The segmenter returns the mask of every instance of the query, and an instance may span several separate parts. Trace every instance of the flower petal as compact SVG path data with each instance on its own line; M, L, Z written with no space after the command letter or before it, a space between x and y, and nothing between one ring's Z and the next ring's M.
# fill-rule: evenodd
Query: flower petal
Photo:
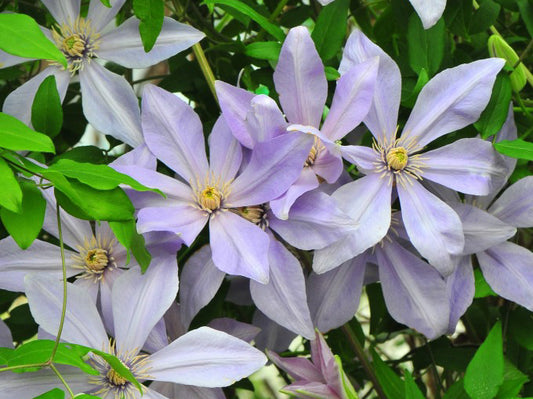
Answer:
M96 62L90 62L80 72L80 82L82 93L82 102L84 114L91 125L102 133L110 135L133 147L140 145L144 143L141 131L141 117L137 98L132 88L123 77L111 72Z
M423 187L418 181L411 179L405 184L398 184L397 186L402 212L402 219L411 242L420 253L424 257L444 276L449 275L456 266L451 254L457 255L462 253L464 246L464 236L460 219L453 209Z
M1 320L0 323L0 347L9 348L14 348L13 342L13 338L10 330L3 320Z
M241 165L242 157L242 149L240 143L235 139L223 118L219 117L216 122L209 137L210 159L210 168L211 174L215 176L223 182L232 180L235 176Z
M372 148L361 146L350 145L346 146L341 146L342 157L359 168L363 173L373 171L375 168L375 164L377 157L376 152Z
M295 380L314 381L323 381L323 377L320 373L319 369L308 359L303 357L282 357L272 351L267 350L267 356L277 367L285 371Z
M190 47L199 41L204 37L203 33L188 25L180 23L171 18L165 17L163 23L162 28L153 48L147 53L145 52L139 32L139 27L140 21L135 17L131 17L115 29L105 34L101 38L101 44L98 50L99 57L129 68L145 68L164 60Z
M203 399L227 399L221 388L209 388L178 384L155 381L150 385L151 390L154 390L164 395L168 398L180 398Z
M267 348L272 351L281 352L286 350L297 335L291 331L281 326L270 319L257 309L253 317L253 324L258 326L261 330L255 340L256 347L263 350Z
M273 76L276 90L279 94L279 100L289 122L319 127L327 95L327 82L322 62L306 27L300 26L291 29L288 34L282 47L277 65Z
M310 340L315 335L308 306L304 276L299 261L280 243L275 239L273 235L269 234L270 239L269 256L269 262L270 278L268 284L263 284L250 280L250 291L255 304L265 315L285 327Z
M463 256L457 264L457 267L451 275L446 278L446 281L448 293L448 298L450 302L450 314L448 330L448 334L453 334L460 318L466 311L471 304L473 300L475 292L475 285L473 269L471 261L471 256Z
M263 283L267 283L269 278L269 265L268 256L269 240L268 235L257 226L241 217L231 212L219 212L216 216L211 218L209 223L210 235L210 239L213 261L216 267L229 274L245 276Z
M75 22L79 15L80 11L80 0L42 0L43 3L50 12L54 18L60 25L65 24L70 24Z
M429 1L425 0L409 0L420 18L422 22L424 29L428 29L435 25L442 15L446 6L446 0L433 0Z
M436 75L424 86L419 95L417 101L403 130L402 139L414 139L420 148L443 135L462 128L476 121L489 101L496 76L505 63L503 59L489 58L476 61L445 70Z
M401 77L399 68L393 60L378 46L373 43L360 30L355 30L349 37L345 47L339 70L342 75L355 65L378 56L379 56L379 68L378 70L373 103L367 116L365 117L364 122L377 140L380 142L386 141L391 142L397 129L397 121L400 102L401 90Z
M533 197L533 176L529 176L519 180L504 191L502 195L495 201L488 211L493 215L506 223L516 227L524 227L528 228L533 226L533 207L531 201Z
M208 166L205 148L203 131L200 119L193 109L173 94L153 85L147 85L144 89L142 103L143 111L142 120L143 130L146 142L151 151L162 161L187 181L196 182L198 177L203 181L208 175Z
M89 6L89 10L87 15L87 19L91 20L91 22L96 31L99 31L106 27L115 17L118 12L125 2L125 0L116 0L110 1L111 5L111 8L104 6L101 1L97 1L91 0ZM97 55L100 55L99 51Z
M246 377L263 366L266 362L266 357L259 351L243 341L222 332L207 327L203 327L189 332L176 340L166 347L150 356L147 360L151 363L150 375L156 380L207 387L227 386L233 384L236 380Z
M288 125L283 115L275 101L266 95L257 95L252 100L250 104L251 108L247 114L245 122L255 145L255 143L268 141L275 137L287 133L286 129Z

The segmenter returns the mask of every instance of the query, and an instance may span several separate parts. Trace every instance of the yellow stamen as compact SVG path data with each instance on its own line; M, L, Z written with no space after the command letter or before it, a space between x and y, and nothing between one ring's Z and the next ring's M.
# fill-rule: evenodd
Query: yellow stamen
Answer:
M408 155L407 150L403 147L396 147L389 150L386 156L387 164L395 170L403 170L407 164L408 160Z
M116 386L124 386L127 382L127 380L118 374L115 370L111 368L107 373L106 376L111 384L115 385Z
M108 264L109 260L107 256L107 250L99 248L88 250L85 259L85 263L88 269L97 272L102 270L106 268Z
M216 210L220 207L222 200L222 193L215 187L209 186L202 190L200 197L200 204L202 208L212 211Z

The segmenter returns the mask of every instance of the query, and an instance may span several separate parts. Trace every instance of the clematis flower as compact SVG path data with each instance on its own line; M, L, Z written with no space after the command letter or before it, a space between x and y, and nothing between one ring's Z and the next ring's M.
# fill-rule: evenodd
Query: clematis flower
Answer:
M254 94L222 82L216 82L217 93L223 116L234 135L244 147L252 149L257 144L281 135L292 134L312 134L315 140L298 179L287 192L270 203L273 212L278 218L287 219L292 205L301 195L318 187L321 181L335 183L344 169L338 141L360 124L370 108L377 71L377 58L355 65L338 80L331 107L324 123L320 126L328 92L328 86L323 64L307 28L300 26L290 30L283 44L273 78L276 90L287 121L274 101L265 95L254 96Z
M281 369L287 372L295 381L291 384L283 388L281 391L297 398L308 399L315 398L344 399L357 398L357 395L347 376L343 370L339 357L334 355L322 335L317 330L314 339L310 342L311 346L311 360L302 357L288 358L282 358L274 352L266 350L271 361Z
M296 179L313 143L313 138L308 135L289 135L275 138L254 148L249 161L238 174L243 159L240 145L232 136L224 121L220 117L215 125L209 141L211 159L209 166L204 148L204 138L200 121L196 113L176 96L155 86L147 86L143 92L142 110L144 138L148 147L154 155L177 173L183 180L177 180L148 169L132 166L115 166L118 170L152 186L157 187L167 195L166 199L157 196L132 193L132 201L139 210L137 227L139 232L160 231L170 231L178 235L189 246L208 222L213 261L216 267L227 273L242 275L266 284L269 279L269 264L268 257L270 240L266 232L249 220L254 219L260 225L262 221L262 205L282 194Z
M480 60L442 71L424 86L402 132L398 138L397 118L400 100L401 83L400 72L393 60L360 31L356 31L349 37L340 68L341 74L355 64L376 56L380 58L377 88L372 107L364 121L374 138L373 147L347 146L342 148L344 158L355 164L365 176L338 189L333 195L341 203L350 203L348 213L358 221L360 228L347 235L345 239L315 253L314 270L320 273L331 269L380 241L389 229L391 217L391 203L393 188L398 194L403 221L409 238L418 252L444 275L450 274L455 266L453 256L461 254L464 246L464 237L460 219L454 210L422 185L422 180L429 180L467 194L484 195L489 193L504 174L501 158L487 141L474 138L462 139L438 149L423 152L425 146L437 138L475 122L490 99L492 87L498 72L504 65L504 61L496 58Z
M178 283L176 259L159 264L142 275L138 268L128 270L116 280L112 295L112 305L115 329L114 341L110 341L96 307L82 288L68 284L68 306L62 336L64 341L100 349L117 356L139 381L154 380L209 387L218 387L230 385L236 380L247 376L265 364L266 358L262 353L247 343L220 331L204 327L189 332L150 355L139 353L150 332L176 297ZM70 378L77 382L76 389L105 399L140 398L141 394L134 385L120 376L100 356L90 355L89 362L100 374L92 376L79 371L72 371L65 376L68 383ZM42 276L28 275L26 291L32 315L44 330L52 334L56 333L61 318L62 288L58 281ZM0 375L0 389L7 398L28 399L41 393L54 382L45 370L32 375L24 374L11 381L12 375ZM143 398L161 399L166 397L145 386L143 386ZM59 385L56 376L55 385Z
M95 58L111 61L128 68L145 68L168 58L198 42L204 35L192 27L165 17L161 32L151 52L145 53L139 33L139 20L134 16L110 31L103 30L112 21L126 0L111 0L111 8L106 7L98 0L90 0L87 17L80 16L80 0L42 0L57 22L57 26L52 29L41 28L45 34L64 54L68 63L67 69L59 65L51 65L9 95L4 102L3 111L30 125L31 121L31 107L35 94L43 80L50 75L54 75L61 100L64 99L69 82L75 74L79 73L82 96L83 111L88 121L99 131L109 134L133 147L142 144L142 135L139 129L140 117L136 97L131 87L124 78L109 71L96 62ZM29 60L0 52L0 61L5 63L4 67Z

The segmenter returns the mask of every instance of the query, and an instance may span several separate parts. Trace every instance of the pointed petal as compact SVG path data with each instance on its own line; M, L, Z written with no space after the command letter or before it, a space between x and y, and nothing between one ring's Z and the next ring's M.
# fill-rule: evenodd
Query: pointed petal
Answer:
M533 270L531 266L533 263L533 253L527 249L510 242L506 242L491 248L484 252L478 253L477 256L483 275L488 283L495 292L501 296L514 302L530 310L533 310Z
M208 170L202 125L198 116L193 109L173 94L152 85L147 85L144 90L142 102L143 110L142 120L145 139L150 150L162 161L187 181L196 181L198 177L203 181L207 176Z
M240 143L235 139L223 118L219 117L217 120L209 137L210 159L210 170L212 175L224 182L232 180L235 176L241 165L242 159L242 149Z
M360 124L370 109L373 99L379 62L379 58L376 57L355 65L343 74L337 82L337 85L330 110L321 130L323 134L332 140L338 140L342 138Z
M304 276L300 263L289 251L270 234L269 261L270 278L268 284L263 284L250 280L250 291L255 304L265 315L285 327L308 339L314 338L314 331L308 306Z
M108 165L112 167L117 166L127 166L134 165L145 168L155 170L157 165L157 161L155 156L148 148L145 143L143 143L135 148L119 157Z
M283 388L283 391L292 392L299 398L306 399L322 398L335 399L342 399L331 387L326 384L318 382L306 382L308 383L295 382Z
M412 243L420 253L424 257L444 276L448 275L454 270L455 263L450 254L461 254L464 247L464 236L460 219L453 209L427 190L417 181L411 179L406 185L398 184L397 189L401 205L403 222Z
M0 68L6 68L22 63L33 60L32 58L26 58L13 55L0 50Z
M326 332L330 330L341 326L353 318L357 310L362 289L366 267L367 258L364 253L330 271L322 274L311 273L307 281L307 291L313 294L308 297L309 306L313 320L313 323L319 331Z
M174 341L165 348L152 355L148 358L152 366L150 374L155 380L209 387L226 386L231 385L237 380L249 375L264 365L267 358L259 351L243 341L222 332L207 327L203 327L198 329L191 331Z
M90 62L80 72L80 82L82 93L82 102L84 114L91 125L102 133L110 135L133 147L140 145L144 142L141 131L141 117L137 98L132 88L123 77L111 72L96 62Z
M114 283L112 293L113 314L117 347L119 352L142 348L150 332L175 299L178 291L178 272L175 256L168 256L163 258L155 258L143 276L138 268L132 268L121 275Z
M309 359L302 357L282 357L272 351L268 350L266 352L269 359L279 368L285 371L295 380L314 381L323 381L323 377L318 369Z
M475 292L475 286L474 275L471 260L471 256L466 256L461 258L457 265L457 267L451 275L446 278L446 282L448 293L448 298L450 302L450 314L448 330L449 335L453 333L460 318L466 311L471 304L473 300Z
M235 180L231 186L231 193L228 199L231 207L262 204L278 197L286 191L300 176L303 164L308 155L313 143L313 137L306 134L294 133L277 137L267 142L257 144L252 153L250 161L243 172Z
M414 139L420 148L443 135L462 128L476 121L489 101L496 76L505 63L503 59L491 58L476 61L445 70L436 75L424 86L419 95L417 101L403 130L402 139Z
M467 138L458 140L450 144L423 154L423 177L458 191L465 193L479 195L486 195L493 191L495 187L494 183L503 178L505 172L502 158L496 152L490 142L475 138Z
M214 264L219 269L229 274L245 276L263 283L267 283L269 278L269 270L268 254L269 240L268 235L257 226L237 215L231 212L220 212L213 218L211 218L209 226L210 232L210 241Z
M96 31L100 31L104 28L113 20L120 9L125 2L125 0L115 0L111 1L111 8L104 6L101 1L97 1L91 0L89 6L89 10L87 15L87 19L91 20L92 25ZM98 51L98 55L100 56L100 51Z
M49 66L41 72L18 88L10 93L6 98L3 105L2 112L6 113L18 119L27 125L31 127L31 109L36 93L44 79L51 75L55 75L56 83L61 102L65 97L70 80L70 73L55 66Z
M340 187L332 196L336 200L339 207L350 217L353 228L343 239L323 249L315 251L313 270L318 273L323 273L352 258L381 241L388 231L391 223L391 194L392 188L387 181L376 174L371 174Z
M353 224L349 219L345 213L340 210L335 200L326 194L318 191L314 191L304 194L299 198L291 209L289 220L281 220L275 217L269 217L269 225L271 229L275 231L286 241L297 248L305 250L320 249L342 238L347 232L353 228Z
M190 323L199 311L211 301L220 287L224 279L225 273L216 268L213 262L210 246L205 245L193 254L185 264L181 273L181 288L179 293L180 303L181 320L185 328L189 327Z
M395 242L386 242L383 248L378 247L376 252L379 266L379 273L386 305L392 317L399 322L419 331L431 339L436 338L447 331L450 311L448 303L445 299L447 294L445 282L436 270L408 251Z
M188 25L180 23L170 18L165 17L161 31L153 48L147 53L145 52L139 32L139 25L140 21L135 17L131 17L115 29L106 34L101 37L101 44L98 50L99 57L129 68L145 68L164 60L190 47L199 41L204 37L203 33Z
M164 394L168 398L179 398L202 399L227 399L221 388L209 388L163 382L155 381L150 386L151 389Z
M425 0L409 0L413 6L413 7L422 21L424 29L428 29L435 25L442 15L444 11L446 4L446 0L433 0L429 1Z
M342 74L346 73L353 66L369 59L379 56L379 65L373 102L369 112L364 121L367 126L377 140L381 142L386 141L391 142L397 127L398 109L399 109L401 92L401 77L399 69L395 62L379 47L373 43L359 30L355 30L349 37L344 50L343 57L339 69Z
M60 25L65 24L70 24L75 22L79 15L80 11L80 0L42 0L43 3L50 12L54 18Z
M324 67L309 33L306 27L300 26L290 30L282 47L277 65L273 76L276 90L279 94L279 100L289 122L318 127L320 123L327 95L327 84Z
M250 104L252 109L247 113L245 122L255 145L255 143L268 141L275 137L286 133L287 123L283 115L275 101L266 95L257 95L252 100Z
M61 337L64 341L96 348L103 348L108 346L108 338L95 304L89 295L79 287L67 283L67 305L65 319ZM26 293L33 318L44 330L53 335L57 334L61 316L63 297L63 288L61 282L51 277L34 275L28 275L25 280L26 284Z
M376 152L372 148L368 147L360 146L349 145L347 146L341 146L342 157L351 163L357 165L360 171L367 172L373 171L375 167L374 163L376 162L377 156Z
M489 209L490 213L504 222L516 227L524 227L528 228L533 226L533 207L531 203L531 198L533 198L533 176L528 176L511 185L493 204Z

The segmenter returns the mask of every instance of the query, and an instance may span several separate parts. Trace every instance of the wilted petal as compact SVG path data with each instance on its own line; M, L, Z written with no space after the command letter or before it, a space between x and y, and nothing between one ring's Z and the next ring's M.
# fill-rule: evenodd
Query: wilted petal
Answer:
M189 327L190 323L199 311L211 301L222 284L225 274L214 265L210 247L205 245L191 256L186 263L181 273L181 288L179 293L180 303L181 320L185 328Z
M372 42L359 30L355 30L349 37L344 50L343 57L339 69L342 75L355 65L372 58L379 56L379 65L373 102L369 112L364 121L376 139L381 142L386 141L391 142L397 127L398 109L399 109L401 92L401 77L399 68L393 60L378 46Z
M267 284L263 284L250 280L250 291L255 304L264 314L281 325L309 339L315 336L308 306L304 276L300 263L288 250L270 234L269 261L270 278Z
M210 241L213 259L215 266L228 274L245 276L263 283L267 283L269 278L269 263L268 258L269 238L267 234L254 224L231 212L220 212L213 218L211 218L209 226L210 232Z
M245 342L225 333L207 327L203 327L189 332L176 340L166 347L150 356L147 360L151 363L150 375L156 380L209 387L227 386L257 370L265 364L266 358L262 353Z
M139 32L139 25L140 21L135 17L131 17L115 29L106 34L101 37L101 44L98 50L99 57L129 68L146 68L170 57L190 47L204 37L203 33L188 25L180 23L165 16L162 28L153 48L147 54L144 49Z
M151 389L159 392L169 398L179 398L202 399L227 399L221 388L209 388L163 382L155 381L150 386Z
M133 147L140 145L144 143L141 131L141 117L137 98L131 86L123 77L111 72L96 62L90 62L80 72L80 82L82 93L82 102L84 114L91 125L102 133L110 135Z
M327 95L327 82L322 62L306 27L300 26L290 30L282 47L277 65L273 76L276 90L279 94L279 100L289 122L319 127Z
M496 293L503 297L521 305L530 310L533 310L533 267L533 253L527 249L510 242L505 242L480 253L476 254L483 274L487 282Z
M223 118L219 116L209 137L210 159L210 169L211 173L223 182L232 180L235 176L241 164L242 158L242 149L240 143L235 139Z
M409 0L413 6L418 15L422 21L424 29L428 29L435 25L442 15L446 6L446 0Z
M401 205L403 223L411 241L418 251L444 276L449 275L456 266L451 254L460 255L464 247L464 236L460 219L453 209L423 187L418 181L411 180L404 185L398 183L397 188Z
M187 181L196 182L198 177L203 181L208 175L208 165L205 150L204 137L201 123L199 118L192 108L175 95L153 85L147 85L143 90L142 108L143 112L142 119L143 130L146 142L151 151L162 161Z
M50 12L54 18L60 25L64 24L68 24L72 23L78 18L80 10L80 0L42 0L43 3Z
M531 201L533 197L533 176L529 176L519 180L504 191L502 195L495 201L488 211L493 215L506 223L516 227L524 227L528 228L533 226L533 205Z
M423 154L423 177L463 193L479 195L486 195L495 189L494 182L500 180L504 175L504 165L501 156L497 154L490 142L475 138L468 138L458 140L450 144Z
M307 291L312 294L308 296L309 306L313 320L313 324L322 332L326 332L332 329L339 327L353 318L357 310L361 293L366 267L367 256L362 254L334 269L322 274L311 273L307 281Z
M70 80L70 72L61 69L57 66L49 66L41 72L9 94L6 98L3 104L2 112L13 116L29 126L31 125L31 110L35 95L44 79L51 75L55 76L57 88L61 102L65 97Z
M395 242L385 242L384 248L376 247L376 251L379 267L379 272L383 293L387 307L392 317L399 322L419 331L431 339L439 337L447 331L450 311L449 306L446 300L447 294L445 281L435 269Z
M330 110L321 130L323 134L332 140L339 140L361 123L363 119L367 114L372 104L379 62L379 58L376 57L353 66L341 76L338 81Z
M104 348L108 343L108 338L95 304L87 293L80 287L67 283L67 305L64 324L61 337L64 341L96 348ZM57 334L62 311L63 295L62 283L52 277L33 275L28 275L25 280L26 284L26 293L33 318L44 330L53 335Z
M294 133L277 137L267 142L257 144L252 153L250 161L243 172L234 181L231 186L231 192L227 202L233 207L262 204L278 197L285 192L300 175L304 163L313 143L313 136L304 134Z
M448 330L449 335L453 333L460 318L466 311L473 301L475 290L475 286L474 275L471 260L471 256L463 256L457 264L457 267L451 275L446 278L446 281L448 293L448 299L450 302L450 314Z
M476 61L445 70L436 75L424 86L419 95L417 101L403 130L402 139L415 139L417 144L422 147L439 137L450 132L460 129L476 121L489 101L496 76L506 62L502 59L490 58Z

